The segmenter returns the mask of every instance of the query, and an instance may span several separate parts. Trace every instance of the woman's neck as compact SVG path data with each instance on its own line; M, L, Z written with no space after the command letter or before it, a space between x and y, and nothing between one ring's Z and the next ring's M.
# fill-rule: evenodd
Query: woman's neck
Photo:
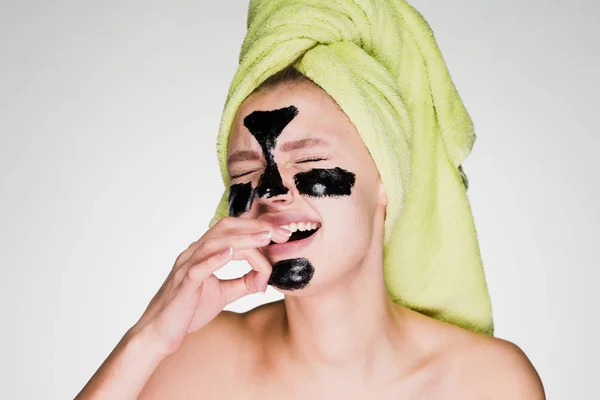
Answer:
M341 281L318 294L307 296L287 296L284 302L285 306L284 330L282 350L288 353L290 362L307 365L313 370L328 371L352 370L358 373L369 371L375 373L374 369L385 368L402 345L403 331L401 307L395 305L389 296L384 284L381 252L372 252L363 262Z

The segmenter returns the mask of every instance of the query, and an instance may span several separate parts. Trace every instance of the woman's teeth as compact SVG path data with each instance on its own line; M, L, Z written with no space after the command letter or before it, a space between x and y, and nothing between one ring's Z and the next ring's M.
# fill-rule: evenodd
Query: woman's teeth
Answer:
M280 226L292 232L301 231L316 230L318 226L318 224L316 223L304 222L293 222L292 224Z

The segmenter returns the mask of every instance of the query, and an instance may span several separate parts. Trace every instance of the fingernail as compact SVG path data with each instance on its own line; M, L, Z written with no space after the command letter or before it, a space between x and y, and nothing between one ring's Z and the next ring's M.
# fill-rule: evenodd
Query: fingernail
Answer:
M278 233L289 237L290 236L292 235L292 232L289 230L282 227L277 227L275 228Z
M232 247L229 247L228 249L220 254L220 258L225 259L226 259L230 258L233 253L233 251Z
M256 234L255 235L257 239L258 240L262 240L271 239L272 235L272 232L270 231L263 231L265 232L260 232Z

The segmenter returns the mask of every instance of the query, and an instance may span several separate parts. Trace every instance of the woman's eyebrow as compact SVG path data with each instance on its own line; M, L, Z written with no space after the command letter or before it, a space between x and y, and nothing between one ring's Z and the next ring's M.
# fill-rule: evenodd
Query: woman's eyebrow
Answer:
M319 146L323 146L328 144L324 140L317 138L307 138L298 140L286 142L281 145L280 150L284 152L288 152L305 148Z
M306 138L293 141L286 142L281 145L280 150L284 152L289 152L300 149L318 146L323 146L328 144L324 140L317 138ZM250 150L241 150L231 154L227 159L227 163L230 164L243 161L252 161L261 159L261 155L258 151Z
M228 164L231 164L236 162L247 161L260 160L262 155L258 152L253 150L241 150L230 155L227 160Z

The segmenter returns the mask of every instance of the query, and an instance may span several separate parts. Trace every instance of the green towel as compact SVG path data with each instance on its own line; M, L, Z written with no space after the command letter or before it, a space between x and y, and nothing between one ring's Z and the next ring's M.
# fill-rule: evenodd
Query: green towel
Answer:
M228 140L233 119L239 106L265 79L291 64L322 88L336 101L358 130L380 173L389 201L386 213L384 247L384 273L387 290L394 301L429 316L476 332L493 335L492 309L470 206L466 193L468 183L460 165L470 153L475 140L472 121L456 90L430 27L418 11L402 0L252 0L249 5L248 30L240 53L238 69L233 79L223 111L217 143L218 157L224 185L228 187L226 160ZM227 190L225 190L210 226L227 214Z

